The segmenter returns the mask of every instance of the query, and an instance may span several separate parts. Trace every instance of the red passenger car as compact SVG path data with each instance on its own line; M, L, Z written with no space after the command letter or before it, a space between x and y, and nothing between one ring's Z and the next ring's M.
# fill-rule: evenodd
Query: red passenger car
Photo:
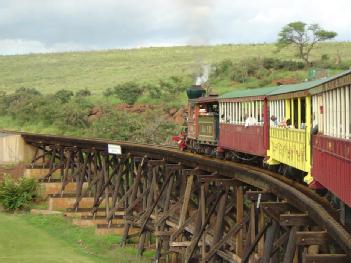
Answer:
M269 115L266 94L278 87L270 87L268 88L260 88L256 89L235 91L225 94L219 98L220 106L220 131L218 151L226 154L235 152L238 153L242 153L264 157L266 156L269 143Z
M350 105L351 97L351 71L349 70L333 78L323 85L319 86L310 92L314 94L312 98L313 114L313 125L319 129L315 129L315 133L312 137L312 175L314 179L314 187L325 187L344 203L351 207L351 125L351 109Z

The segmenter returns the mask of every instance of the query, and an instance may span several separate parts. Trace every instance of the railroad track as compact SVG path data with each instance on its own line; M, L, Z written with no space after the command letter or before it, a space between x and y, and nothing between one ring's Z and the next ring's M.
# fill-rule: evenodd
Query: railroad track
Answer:
M34 163L46 157L46 164L49 169L46 179L50 178L54 171L60 170L64 185L67 180L77 181L77 198L76 207L79 207L80 196L84 194L79 186L85 180L94 189L95 203L92 209L93 213L104 202L113 203L106 213L107 221L111 220L114 210L125 208L125 233L122 244L128 240L128 229L132 226L140 226L139 251L142 255L146 238L152 233L156 238L156 261L169 257L182 262L220 260L232 262L270 262L290 262L294 260L308 262L351 262L351 236L336 218L335 211L326 200L306 187L272 172L249 165L230 162L179 151L172 147L163 147L151 145L95 139L88 139L20 133L27 143L38 149ZM121 156L108 154L108 144L119 144L123 151Z

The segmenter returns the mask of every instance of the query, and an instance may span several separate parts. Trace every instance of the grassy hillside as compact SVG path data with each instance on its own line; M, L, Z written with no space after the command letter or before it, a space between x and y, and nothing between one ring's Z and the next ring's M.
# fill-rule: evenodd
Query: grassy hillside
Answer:
M169 143L171 136L179 132L179 127L183 122L184 110L187 100L185 90L193 83L194 75L204 63L213 65L209 80L211 91L219 94L239 88L249 88L276 85L277 81L305 81L311 68L295 58L293 48L277 53L274 44L260 44L258 45L228 45L192 47L147 48L128 50L116 50L96 52L78 52L54 54L41 54L18 56L0 56L0 129L11 129L41 133L60 134L121 140L128 140L147 143ZM314 67L319 67L325 70L331 75L349 68L351 64L351 42L343 43L323 43L313 53ZM137 103L133 109L130 105L122 105L121 102L132 104Z
M77 90L87 88L97 94L117 84L132 80L141 83L154 83L158 80L177 75L186 75L190 77L200 63L215 63L227 58L236 61L251 57L276 57L282 59L289 59L294 58L294 50L288 49L276 54L274 44L252 44L250 45L226 45L194 47L141 48L143 49L117 50L94 52L80 52L49 54L38 54L15 56L0 56L0 91L12 91L19 87L36 88L44 93L48 93L63 89ZM335 60L338 51L343 60L351 60L351 42L341 42L339 43L325 43L312 52L312 58L319 59L322 55L327 54L331 60Z

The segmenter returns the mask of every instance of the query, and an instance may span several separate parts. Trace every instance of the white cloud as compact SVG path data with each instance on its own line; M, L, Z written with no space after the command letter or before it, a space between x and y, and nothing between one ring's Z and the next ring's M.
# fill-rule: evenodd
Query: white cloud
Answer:
M330 0L216 0L149 0L145 1L135 0L124 1L120 0L0 0L0 54L20 54L34 52L51 52L71 50L83 50L128 47L189 44L220 43L274 42L278 32L284 25L292 21L302 20L308 23L318 23L327 29L338 32L337 40L351 40L350 23L351 4L349 0L334 0L331 4Z

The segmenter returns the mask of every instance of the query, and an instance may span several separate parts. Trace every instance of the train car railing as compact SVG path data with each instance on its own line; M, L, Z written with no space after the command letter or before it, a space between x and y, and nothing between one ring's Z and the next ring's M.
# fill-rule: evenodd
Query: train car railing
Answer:
M283 163L301 170L306 172L310 172L310 158L307 156L306 149L309 145L309 141L306 140L307 136L307 129L296 129L276 127L270 127L270 147L268 153L271 162L279 163Z

